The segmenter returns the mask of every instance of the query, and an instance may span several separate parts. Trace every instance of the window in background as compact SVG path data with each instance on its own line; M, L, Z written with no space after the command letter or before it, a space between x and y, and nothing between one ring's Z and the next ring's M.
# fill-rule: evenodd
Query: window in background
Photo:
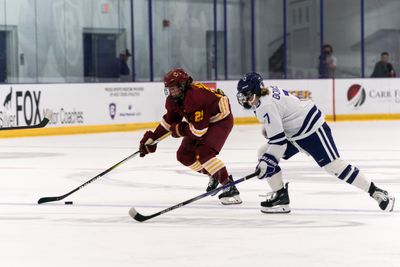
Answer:
M255 24L256 58L256 69L264 78L273 79L280 79L284 78L284 72L285 56L283 32L283 1L267 0L257 0L255 6L256 6L255 11L256 20ZM292 9L292 19L294 26L296 23L296 17L294 13L295 9Z
M18 46L17 42L18 38L16 23L9 19L11 15L10 8L7 4L5 0L0 0L0 83L7 83L18 82Z
M91 14L83 24L88 26L83 28L83 35L78 35L74 41L70 42L71 38L66 38L65 46L65 50L73 52L80 49L78 55L83 55L83 67L79 68L82 64L80 59L75 53L68 53L66 59L66 70L70 73L74 71L77 73L83 73L85 82L113 82L132 81L131 63L131 54L130 49L131 45L127 41L127 36L130 36L131 29L130 12L130 0L120 0L109 3L105 3L98 1L94 4L94 8L85 10L92 10ZM66 23L65 26L77 27L75 23ZM66 27L72 35L73 28ZM74 69L72 66L77 63L79 65ZM67 11L66 19L68 14L75 14Z
M239 0L227 1L227 50L228 72L228 79L236 80L243 76L243 74L252 70L252 65L251 58L252 54L251 19L251 1Z
M375 64L380 60L382 52L389 52L389 61L393 66L398 77L400 72L400 67L399 63L400 59L400 31L399 27L400 23L400 18L398 14L400 13L400 1L396 0L365 0L365 15L364 19L365 31L365 39L364 43L365 47L365 77L370 77L374 69Z
M15 0L14 1L7 1L7 9L9 8L10 12L7 12L7 19L11 25L17 25L18 31L18 47L19 63L18 67L19 77L18 81L22 83L33 83L38 82L37 55L37 48L38 42L37 38L36 17L36 1ZM10 7L11 2L14 4Z
M208 76L207 80L224 80L225 78L225 38L227 35L225 29L225 25L224 2L228 3L228 1L220 0L216 0L216 9L214 12L214 5L213 8L213 23L215 20L215 25L211 31L207 31L207 35L206 39L207 45L207 70L210 70ZM229 24L226 24L226 28L228 28ZM216 22L214 16L216 14Z
M66 64L65 41L65 6L63 1L57 1L45 0L43 1L32 1L37 4L30 11L35 10L36 40L36 53L26 57L27 64L31 61L30 57L36 57L37 82L66 82ZM30 46L27 42L24 46ZM77 34L75 31L74 36Z
M66 0L60 0L56 1L50 0L30 1L26 0L2 0L1 8L7 8L7 17L0 8L0 31L5 32L6 43L7 82L21 82L25 83L46 82L81 82L88 80L93 82L102 81L116 81L120 79L109 74L115 69L113 65L120 51L131 47L127 40L130 42L131 23L130 18L130 0L118 0L107 3L95 0L70 1Z
M8 75L7 74L7 58L6 39L6 31L0 29L0 83L4 83L7 82Z
M298 1L296 0L288 0L287 3L287 39L287 78L295 78L299 79L316 78L318 77L318 59L320 47L320 8L319 1L315 0Z
M134 67L135 75L135 81L150 81L150 52L149 29L149 19L148 0L133 0L134 18L134 39L133 37L135 52L134 50L135 68ZM155 8L153 3L153 15L152 17L154 22L154 10ZM155 61L154 65L160 64L159 62ZM153 21L153 32L155 26Z
M354 77L361 77L361 10L360 1L334 0L324 0L324 43L332 45L333 53L337 60L336 64L335 77L339 78Z
M214 77L209 77L213 67L212 63L206 64L213 61L212 54L209 49L213 48L212 38L214 29L213 18L213 1L193 1L171 0L169 1L153 1L153 18L154 62L154 80L160 81L169 69L178 67L183 68L197 80L206 80Z

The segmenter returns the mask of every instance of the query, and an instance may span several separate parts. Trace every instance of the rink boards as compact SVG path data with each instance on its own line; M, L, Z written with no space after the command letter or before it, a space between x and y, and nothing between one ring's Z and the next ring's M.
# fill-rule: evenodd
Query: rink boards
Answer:
M155 127L165 111L165 97L163 84L159 82L151 83L123 83L71 84L28 84L0 85L0 127L12 127L37 124L43 117L44 112L49 111L53 114L47 127L43 129L18 131L6 131L0 132L0 137L10 137L36 135L49 135L135 130ZM398 79L317 79L313 80L266 80L264 85L274 85L279 86L303 99L312 99L325 114L328 120L373 120L400 119L400 83ZM250 111L244 110L236 101L236 81L205 82L210 87L217 87L223 90L229 97L236 124L253 123L257 122Z

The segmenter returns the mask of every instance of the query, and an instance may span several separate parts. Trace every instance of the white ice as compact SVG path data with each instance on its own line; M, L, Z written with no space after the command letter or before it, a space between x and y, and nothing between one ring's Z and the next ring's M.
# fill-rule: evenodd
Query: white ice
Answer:
M222 206L216 197L208 197L140 224L128 216L128 209L133 206L142 214L148 215L203 193L208 181L207 177L192 172L177 162L174 156L180 141L171 137L159 143L157 152L144 158L136 157L61 201L40 205L36 204L39 197L63 195L136 151L143 132L0 139L0 266L48 267L79 266L203 266L247 266L400 266L400 202L392 213L385 213L379 210L377 203L365 193L330 176L317 166L311 157L297 155L288 161L281 161L285 180L290 182L289 189L292 213L284 215L263 215L259 209L260 195L269 191L266 181L255 178L238 184L244 204L236 206ZM388 191L400 201L400 121L381 122L343 122L330 124L342 157L357 166L380 187ZM257 148L264 142L259 125L235 127L220 156L236 179L254 171ZM74 205L64 205L64 201L73 201Z

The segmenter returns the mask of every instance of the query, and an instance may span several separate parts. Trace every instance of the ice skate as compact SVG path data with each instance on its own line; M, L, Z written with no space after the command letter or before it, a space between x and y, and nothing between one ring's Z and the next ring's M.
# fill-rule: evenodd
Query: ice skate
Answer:
M369 193L371 197L375 199L378 203L379 206L383 211L392 212L394 207L395 199L394 197L389 195L387 191L381 189L375 186L374 183L371 183L371 185L369 189Z
M222 193L218 196L222 204L225 205L241 204L242 202L242 201L239 195L240 194L235 185L223 189L223 193ZM229 182L231 182L233 181L232 176L229 176Z
M208 185L206 189L206 192L212 191L212 190L216 189L219 184L219 181L211 176L209 176L209 181ZM210 196L213 196L217 194L217 193L216 191L215 193Z
M288 213L291 211L289 206L290 202L289 196L288 193L288 183L286 183L284 187L281 189L277 191L273 192L267 194L267 198L266 201L261 202L261 212L266 213Z

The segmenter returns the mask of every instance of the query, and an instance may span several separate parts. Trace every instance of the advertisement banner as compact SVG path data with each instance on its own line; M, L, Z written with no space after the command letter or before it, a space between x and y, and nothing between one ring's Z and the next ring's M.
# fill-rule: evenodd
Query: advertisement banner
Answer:
M335 81L336 114L340 115L343 114L393 114L400 113L400 84L397 79L341 79Z
M0 85L0 127L12 127L36 125L43 119L45 113L52 111L50 122L46 128L77 126L88 126L131 125L147 123L157 123L165 113L165 95L163 82L153 82L151 83L110 83L88 84L22 84ZM331 117L335 115L337 120L348 119L369 119L396 118L400 113L400 84L398 79L317 79L313 80L264 80L265 86L272 85L278 86L288 91L301 99L312 99L325 114ZM243 122L247 121L254 122L248 118L254 118L253 112L245 109L238 104L236 96L237 81L212 81L203 83L209 87L222 89L229 98L234 118L243 118Z
M164 113L164 107L165 97L162 83L141 83L111 84L40 84L32 85L28 84L8 85L0 85L0 127L13 127L34 125L39 123L43 118L45 112L50 111L52 114L48 127L119 124L158 121Z
M160 121L165 112L165 101L166 97L164 91L164 87L163 83L157 82L152 83L136 83L114 84L102 84L102 90L107 101L106 105L108 108L107 123L127 123L150 122Z

